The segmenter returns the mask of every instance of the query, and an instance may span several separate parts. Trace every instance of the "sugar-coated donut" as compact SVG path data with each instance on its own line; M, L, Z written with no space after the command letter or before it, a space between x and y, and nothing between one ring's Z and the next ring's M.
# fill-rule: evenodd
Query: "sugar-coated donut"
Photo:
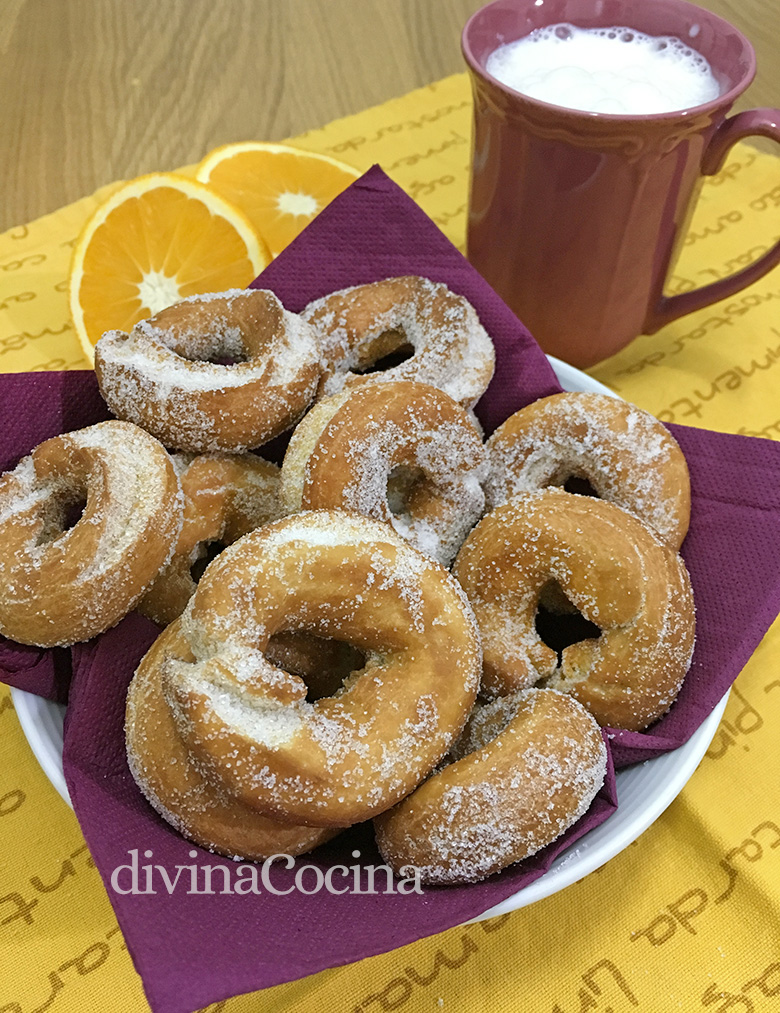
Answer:
M453 884L479 881L535 853L558 838L585 813L605 779L606 751L600 728L588 712L572 698L552 690L529 689L476 707L454 752L454 761L438 770L403 801L374 819L378 847L385 861L399 873L406 866L415 866L425 884Z
M317 402L294 431L282 467L281 495L286 510L344 508L391 523L397 532L422 551L449 566L469 530L483 514L484 500L482 485L487 468L483 439L471 415L447 394L430 385L406 381L352 387Z
M196 588L192 570L206 560L210 548L227 545L282 513L279 497L279 467L252 454L235 455L223 454L198 455L173 454L172 460L178 471L184 498L184 520L173 557L156 579L139 604L137 610L161 625L168 624L180 615Z
M694 641L694 606L689 577L681 558L666 546L649 527L611 503L554 489L519 495L487 515L467 537L452 570L466 591L481 629L484 652L483 690L494 696L536 684L568 692L585 705L602 725L639 731L666 712L676 698L690 663ZM560 658L541 638L534 626L540 599L552 585L586 618L600 628L600 636L570 644Z
M95 369L102 395L116 416L135 422L159 438L166 447L193 452L241 451L258 447L295 424L313 399L320 373L318 345L311 329L298 315L286 311L272 291L248 289L190 297L137 324L130 333L107 331L96 344Z
M353 287L332 293L309 304L301 314L314 328L322 349L323 372L318 397L336 393L347 384L390 380L413 380L439 387L464 406L471 408L487 388L494 371L495 354L492 342L469 302L442 284L418 276L404 276ZM406 360L377 371L369 371L386 357L411 352Z
M263 860L274 854L302 854L333 837L339 830L331 828L315 828L278 823L239 801L206 769L199 766L180 738L162 690L163 661L193 662L194 658L181 631L179 621L174 621L161 635L144 658L130 685L126 709L126 746L130 769L143 794L160 815L186 837L210 849L232 857Z
M170 558L182 524L182 502L178 479L168 454L155 438L128 422L108 421L45 441L0 480L0 632L14 641L46 647L64 646L89 639L116 624L131 609Z
M489 507L499 506L516 494L564 484L571 478L586 480L599 497L628 510L649 525L675 550L679 548L688 529L690 513L690 481L684 454L667 428L649 413L617 398L598 393L566 392L538 400L511 416L487 441L490 470L485 489Z
M444 755L463 727L476 695L481 667L481 649L472 611L459 585L446 570L411 547L386 524L340 511L311 511L267 524L226 548L208 567L177 626L181 639L175 651L157 650L154 657L178 734L199 769L245 805L282 822L315 826L346 826L369 818L406 796ZM365 667L351 675L336 694L308 702L305 682L271 664L263 652L274 633L299 630L349 643L365 655Z

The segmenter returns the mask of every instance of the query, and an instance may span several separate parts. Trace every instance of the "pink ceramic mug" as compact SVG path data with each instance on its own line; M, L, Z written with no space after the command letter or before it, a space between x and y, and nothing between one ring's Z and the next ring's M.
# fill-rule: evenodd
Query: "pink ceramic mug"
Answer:
M497 0L473 14L463 31L463 51L471 73L474 97L474 129L468 227L468 258L531 331L545 350L577 366L588 366L618 351L640 333L652 333L671 320L735 293L780 263L780 241L745 270L696 290L669 297L662 292L687 227L703 175L717 173L734 142L758 133L780 141L780 110L760 109L725 118L735 99L748 87L755 73L755 56L749 41L725 20L681 0ZM581 112L529 98L498 82L484 70L488 55L500 45L521 38L538 28L562 22L587 27L627 26L650 35L675 35L706 56L722 89L718 99L678 112L638 116Z

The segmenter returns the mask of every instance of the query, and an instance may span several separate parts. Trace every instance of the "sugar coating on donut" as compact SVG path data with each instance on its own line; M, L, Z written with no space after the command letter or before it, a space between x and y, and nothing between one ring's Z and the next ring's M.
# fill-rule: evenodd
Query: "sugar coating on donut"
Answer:
M99 536L95 555L79 573L77 580L86 580L94 575L113 567L124 559L148 523L149 513L137 507L155 488L149 478L149 456L147 450L147 437L135 427L124 428L118 441L116 430L95 426L65 436L74 446L102 451L111 458L110 496L104 496L94 518L88 521L98 530ZM52 500L56 502L79 490L62 474L41 480L36 471L33 457L26 457L11 474L18 482L23 495L17 499L9 497L0 506L0 523ZM26 545L26 562L33 570L45 563L49 552L49 532L45 528ZM176 495L176 509L181 509L181 491ZM63 537L68 538L68 532L62 532Z
M385 525L338 511L302 513L270 524L237 541L211 563L179 623L195 661L168 660L165 665L166 696L180 737L241 796L274 818L313 825L341 825L363 819L407 793L445 753L464 722L478 687L481 656L475 623L465 595L445 570L412 548ZM366 663L331 696L308 702L302 680L271 665L260 649L281 629L349 640L363 651Z
M219 387L240 387L247 379L268 375L273 385L283 385L294 380L299 370L311 361L314 346L311 337L311 331L297 314L285 314L288 329L284 343L287 353L256 364L242 361L230 365L206 361L212 356L240 360L246 353L245 339L239 327L231 323L227 312L211 321L207 331L198 318L189 329L177 329L177 343L183 350L177 355L168 345L171 340L166 328L155 323L156 318L140 321L113 352L112 358L119 363L146 373L156 395L163 398L181 390L203 391ZM177 306L224 303L228 312L239 298L246 298L247 290L229 290L225 292L190 297L181 301ZM162 377L152 376L156 366L165 371ZM124 332L108 331L111 335Z
M667 429L653 415L615 397L593 393L567 392L539 400L509 418L486 442L490 466L485 488L488 505L494 508L508 501L513 495L564 484L570 477L586 479L601 499L618 504L649 525L676 550L687 532L690 509L690 485L687 466L681 449Z
M293 432L286 450L281 474L280 495L285 510L289 513L297 512L302 509L307 465L326 427L341 406L350 396L351 391L347 389L317 401L306 414Z
M180 643L178 624L174 622L147 655L133 678L128 692L125 723L128 764L133 777L143 794L157 812L180 833L207 848L235 859L262 860L274 854L302 854L335 835L339 829L325 829L277 823L235 800L217 778L210 779L193 760L177 736L170 712L163 698L159 671L152 662L155 652L163 652L165 640Z
M262 290L233 290L185 299L152 318L137 323L130 333L107 331L96 345L96 371L101 392L114 413L145 427L171 448L197 452L246 450L258 447L294 424L312 400L319 376L319 348L311 328L298 315L287 312L273 293ZM231 363L210 360L238 360Z
M280 468L270 462L253 454L212 454L198 455L172 452L171 459L183 485L183 491L193 513L192 522L196 526L199 510L211 510L221 514L224 504L229 504L230 515L240 514L249 526L246 533L265 522L277 518L282 511L279 495ZM227 523L226 518L220 517L222 523Z
M0 630L13 639L50 646L88 639L117 622L133 606L171 556L182 521L182 496L167 454L156 440L129 422L107 422L46 441L0 481L0 544L4 546L0 567L7 594L0 597ZM72 526L66 526L65 509L83 504L82 514Z
M551 690L526 690L484 705L476 704L463 735L450 754L458 758L435 772L425 783L395 808L375 819L379 850L396 870L407 864L415 866L426 884L473 883L533 854L559 837L587 811L606 775L606 751L598 725L578 702Z
M149 522L148 512L139 507L143 499L154 494L148 472L149 462L148 455L144 453L146 441L135 429L124 433L119 444L111 431L94 426L73 436L74 442L81 447L103 451L112 456L112 471L109 492L100 514L105 521L94 560L82 573L82 579L88 579L92 574L103 571L121 562L137 542ZM176 513L182 509L182 495L179 489L176 495Z
M241 539L225 550L210 567L216 572L217 568L228 567L226 582L238 600L246 598L245 584L254 585L264 576L281 581L290 574L298 579L308 578L320 552L335 549L344 550L359 546L372 549L366 558L369 564L364 585L355 587L352 599L346 595L334 604L344 620L354 619L365 598L375 590L391 589L408 611L407 619L412 629L425 630L423 582L434 573L439 579L445 575L438 565L417 551L388 528L369 519L340 511L305 511L264 527L256 536L262 540L263 559L258 563L256 547L249 538ZM256 642L272 633L248 608L244 613L245 625L241 626L239 617L234 613L210 616L210 622L226 642L237 637L243 642ZM447 592L457 600L460 616L472 636L478 637L477 625L466 593L456 581L447 578ZM464 686L472 687L473 673L466 670ZM446 622L445 616L433 616L433 625ZM197 631L192 629L192 640L197 642ZM287 621L295 621L292 614Z
M675 700L690 665L695 641L695 611L690 581L683 562L650 528L613 504L553 488L519 495L487 515L467 538L453 569L468 593L480 627L484 650L483 691L492 697L535 684L571 693L605 725L639 731L664 714ZM600 635L570 644L559 655L544 643L536 627L537 606L551 580L582 615L600 629Z
M390 464L395 448L402 442L414 443L413 465L429 476L435 476L438 497L443 508L447 508L448 525L411 514L407 511L392 514L390 520L395 529L420 550L446 564L450 563L466 535L482 513L484 505L482 482L485 472L484 462L480 461L471 470L458 473L454 465L473 456L474 437L458 426L445 423L434 433L420 425L419 434L390 424L374 427L369 418L365 438L354 442L350 455L359 475L358 480L344 489L343 508L370 515L374 514L375 505L387 503L388 476L392 470Z
M481 434L472 424L470 415L445 393L429 385L395 381L376 386L352 388L318 402L293 433L282 469L282 496L288 511L304 508L340 508L389 522L397 532L422 552L449 566L464 538L482 514L484 506L483 484L487 465Z
M275 749L292 741L301 728L304 720L301 708L276 705L260 707L242 690L241 685L248 683L245 670L242 676L240 664L234 671L236 683L217 684L214 679L208 680L192 675L186 676L190 690L203 695L216 715L240 734L270 749Z
M5 524L8 520L33 510L50 498L57 502L70 490L70 484L65 484L56 476L44 483L37 480L34 462L30 456L22 459L13 471L6 474L4 483L0 488L0 524Z
M347 512L335 511L304 511L285 519L283 524L267 524L262 533L264 556L261 564L254 563L255 548L248 540L242 539L227 549L215 563L236 568L237 576L227 579L237 597L245 597L242 581L254 584L262 574L281 580L290 572L301 579L309 573L317 554L312 551L296 553L301 544L308 550L348 549L355 546L370 546L369 567L364 588L357 588L353 601L353 612L346 611L345 618L352 618L366 595L374 589L384 590L391 587L408 610L407 619L413 629L421 631L425 628L422 583L432 574L441 573L438 566L385 526ZM456 581L448 581L448 592L457 598L463 610L463 619L476 637L477 627L467 595ZM268 635L267 628L258 623L255 614L246 612L248 626L239 631L242 638L256 639ZM213 616L213 623L227 634L235 631L236 615ZM285 558L286 550L296 552L293 569ZM345 597L337 602L340 609L349 606L350 599ZM278 567L274 567L274 555L279 561Z
M208 555L283 513L279 495L279 467L253 454L199 454L173 453L171 459L180 481L184 498L183 524L174 555L139 604L139 612L163 626L180 615L196 587L194 569L199 563L202 567Z
M442 284L423 277L407 276L344 289L314 301L301 314L314 327L322 349L323 378L320 387L320 397L336 393L346 384L392 380L413 380L439 387L464 406L472 407L487 388L494 370L495 354L492 342L470 303ZM410 346L414 352L407 360L377 372L365 372L377 361L387 355Z

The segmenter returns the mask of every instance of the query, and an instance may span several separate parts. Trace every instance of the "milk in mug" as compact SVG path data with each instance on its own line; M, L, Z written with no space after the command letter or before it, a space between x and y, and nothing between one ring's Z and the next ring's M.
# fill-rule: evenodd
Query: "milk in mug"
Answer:
M616 27L586 29L569 24L557 24L538 29L526 37L499 47L487 58L486 71L503 84L525 95L554 105L592 112L625 115L659 114L698 106L717 98L721 91L707 60L688 44L673 36L651 36L630 28Z

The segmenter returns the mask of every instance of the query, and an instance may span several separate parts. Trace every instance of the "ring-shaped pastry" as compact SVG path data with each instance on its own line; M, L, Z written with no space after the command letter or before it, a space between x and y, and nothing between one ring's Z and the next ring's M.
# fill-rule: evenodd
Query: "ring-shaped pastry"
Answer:
M693 597L688 573L680 557L661 541L650 528L613 504L555 489L519 495L486 516L467 537L452 569L471 601L482 636L484 652L483 690L492 697L537 684L571 693L604 725L639 731L664 714L675 700L691 662L695 628ZM537 606L551 583L590 622L599 627L600 636L582 640L564 648L561 657L543 641L536 628Z
M448 764L441 768L399 804L374 819L378 847L385 861L399 873L405 865L416 867L423 883L446 884L476 882L532 855L559 837L585 813L604 781L606 770L606 750L599 726L585 708L570 697L551 690L529 689L476 706Z
M690 482L687 464L679 445L666 427L649 413L618 398L591 392L565 392L538 400L511 416L487 441L490 473L485 487L489 508L497 507L519 493L530 492L552 486L563 486L570 478L587 481L600 499L615 503L648 524L676 551L680 546L688 529L690 513Z
M385 524L341 511L310 511L267 524L225 549L208 567L178 624L187 652L164 652L159 658L163 690L180 735L198 766L244 804L280 821L313 826L346 826L369 818L407 795L445 754L464 724L477 693L482 654L473 615L462 589L446 570L411 547ZM304 681L273 666L262 653L274 633L300 630L351 644L365 654L365 667L351 675L337 693L309 703Z
M471 304L444 285L419 276L402 276L340 290L310 303L301 314L314 328L322 349L323 371L318 397L330 395L351 384L392 380L411 380L439 387L465 407L471 408L487 388L494 371L495 354L492 342ZM387 357L408 355L401 363L385 362L386 368L380 368Z
M224 547L263 524L280 516L282 512L279 497L279 467L252 454L235 455L221 454L191 456L174 453L172 460L180 479L184 500L183 523L174 554L138 605L138 611L159 624L166 625L179 616L196 589L197 583L193 573L193 567L203 568L210 549Z
M230 795L218 780L209 779L207 771L200 769L178 735L170 710L163 696L161 679L163 659L178 658L191 663L194 659L182 635L179 622L175 621L161 635L144 658L135 675L128 691L125 726L128 762L136 783L155 810L184 836L210 849L235 858L263 860L275 854L300 855L332 838L339 830L297 826L275 822Z
M310 327L297 315L287 312L272 291L248 289L190 297L137 324L130 333L107 331L98 342L95 351L95 370L102 395L115 415L144 427L169 448L200 453L215 451L241 451L261 446L296 423L314 397L320 373L318 346Z
M281 495L286 511L342 508L388 522L414 546L448 566L471 528L483 514L486 459L482 436L470 414L444 392L429 385L405 381L355 387L318 401L297 427L289 443L282 468Z
M115 624L129 612L171 557L182 523L182 502L178 479L168 454L155 438L128 422L108 421L45 441L0 480L0 632L14 641L46 647L63 646L90 639Z

